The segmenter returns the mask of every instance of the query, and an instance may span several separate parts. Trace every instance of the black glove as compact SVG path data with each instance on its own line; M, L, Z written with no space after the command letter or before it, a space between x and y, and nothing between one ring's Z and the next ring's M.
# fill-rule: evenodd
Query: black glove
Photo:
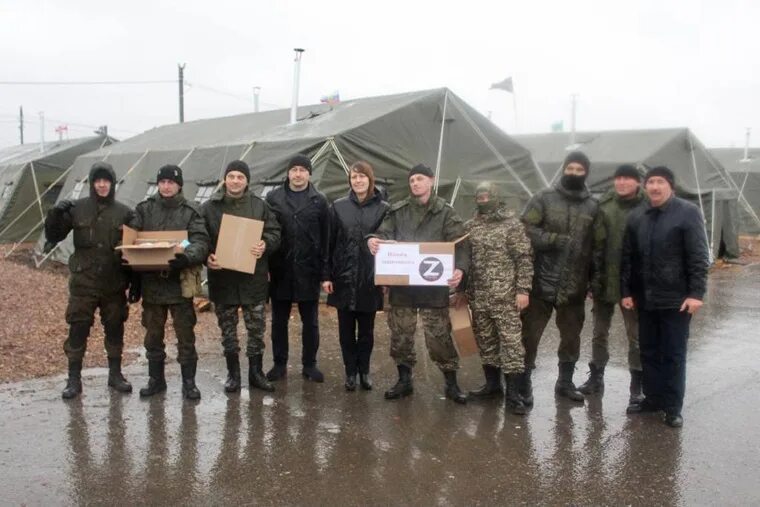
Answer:
M46 241L43 248L43 255L47 255L49 253L54 249L57 244L57 243L49 241Z
M74 207L74 202L70 200L64 199L57 203L53 208L53 209L58 215L62 215L70 211L71 208Z
M130 279L130 282L128 294L128 303L137 303L141 298L141 276L137 273L132 272Z
M169 261L169 266L171 270L176 271L180 271L186 268L190 265L190 261L188 257L183 253L175 253L175 258Z
M557 233L555 238L554 243L555 248L559 249L563 249L568 243L570 238L569 237L569 236L565 234L561 234Z

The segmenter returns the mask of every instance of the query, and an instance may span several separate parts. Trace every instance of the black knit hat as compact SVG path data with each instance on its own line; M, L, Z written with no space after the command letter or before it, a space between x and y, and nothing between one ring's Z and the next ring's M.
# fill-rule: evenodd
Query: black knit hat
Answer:
M587 155L580 151L572 151L566 156L562 166L563 170L571 163L575 162L581 164L585 169L586 173L588 173L590 169L590 161Z
M226 179L226 177L229 172L235 171L244 174L248 182L250 182L250 169L248 165L244 161L238 160L234 160L227 165L224 175Z
M619 166L616 170L614 174L614 178L621 177L625 177L634 179L640 182L641 180L641 175L638 171L634 165L628 164L624 164Z
M667 180L672 188L675 188L675 177L673 172L668 168L664 166L658 166L651 169L646 173L645 178L645 183L651 177L656 176L661 177Z
M416 174L420 174L434 179L434 173L432 169L423 164L416 164L410 171L408 177L412 178L410 177Z
M180 167L175 165L163 165L158 171L156 179L157 183L163 179L167 179L176 182L181 188L183 185L183 178L182 171Z
M312 171L312 167L311 160L307 156L299 154L292 158L289 163L287 168L288 172L292 167L299 166L306 168L311 175Z

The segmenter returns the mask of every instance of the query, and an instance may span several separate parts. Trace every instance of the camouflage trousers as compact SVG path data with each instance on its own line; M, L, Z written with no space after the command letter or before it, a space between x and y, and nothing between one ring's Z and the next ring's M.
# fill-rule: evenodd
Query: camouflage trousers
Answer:
M69 361L82 361L86 352L87 342L94 319L95 310L99 309L105 337L104 344L108 358L121 358L123 349L124 323L128 317L128 307L125 292L120 292L104 296L95 295L91 296L70 295L66 312L66 322L70 325L68 338L64 342L64 351Z
M222 343L224 354L237 355L240 350L237 333L239 320L239 310L241 307L248 338L246 352L248 357L264 354L264 338L266 322L264 311L266 306L262 303L257 305L215 305L215 310L222 336Z
M483 365L499 367L506 373L510 374L524 372L524 348L521 338L521 324L519 312L514 304L505 304L483 309L472 309L473 329Z
M416 331L418 311L422 319L426 345L431 360L438 366L441 371L454 371L458 369L459 358L453 343L451 335L451 326L448 308L426 308L392 307L388 313L388 323L391 334L390 354L397 364L412 367L416 364L416 356L414 342L414 336Z
M195 340L194 327L196 323L196 315L191 298L179 304L152 304L143 302L142 324L146 330L144 345L146 349L146 356L149 361L165 361L166 357L164 340L165 334L165 327L168 313L171 313L173 328L177 338L177 360L181 365L196 363L198 358L195 346Z
M612 318L617 304L594 300L593 309L592 359L591 363L598 367L605 367L609 359L609 334ZM628 343L628 361L629 369L638 371L642 370L638 337L638 310L628 310L620 307Z
M552 303L531 297L529 307L522 313L522 339L525 350L525 369L535 369L538 346L546 326L552 314L556 310L555 320L560 336L560 340L557 352L559 363L569 362L574 363L578 361L580 350L580 336L585 318L585 309L584 302L556 306Z

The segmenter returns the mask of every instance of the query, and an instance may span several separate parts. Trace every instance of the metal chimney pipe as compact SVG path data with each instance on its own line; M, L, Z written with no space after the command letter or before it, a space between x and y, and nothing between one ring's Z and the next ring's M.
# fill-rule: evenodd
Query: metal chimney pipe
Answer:
M294 48L295 53L294 66L294 72L293 93L291 111L290 120L290 124L295 124L297 121L298 98L299 92L300 66L301 56L305 50L301 48Z

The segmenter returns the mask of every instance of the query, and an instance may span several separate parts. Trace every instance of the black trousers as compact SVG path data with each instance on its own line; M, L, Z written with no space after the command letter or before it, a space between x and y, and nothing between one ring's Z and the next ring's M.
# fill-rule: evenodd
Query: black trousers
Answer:
M639 310L639 337L643 379L643 393L648 400L672 415L680 415L685 392L686 362L687 345L691 315L687 312L681 312L677 309L667 309L663 310Z
M346 375L355 375L359 373L369 373L370 358L374 344L374 330L375 312L361 312L338 309L339 338Z
M319 344L318 301L297 302L302 325L302 365L306 367L315 365ZM271 304L272 314L272 347L274 362L282 365L287 364L289 348L288 339L288 325L293 301L272 300Z

